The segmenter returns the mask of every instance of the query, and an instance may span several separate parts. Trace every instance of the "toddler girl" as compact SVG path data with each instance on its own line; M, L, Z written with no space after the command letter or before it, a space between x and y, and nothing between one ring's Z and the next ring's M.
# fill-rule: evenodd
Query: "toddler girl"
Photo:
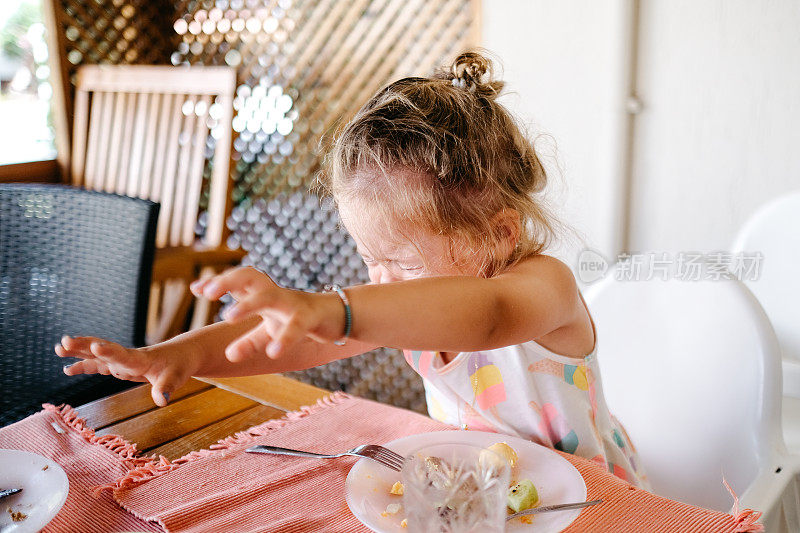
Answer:
M171 393L192 376L218 377L289 371L308 368L384 346L403 348L407 362L423 377L430 416L465 429L499 431L594 460L633 484L642 484L633 446L604 403L596 356L596 333L570 268L544 253L553 236L553 222L536 197L546 184L546 174L534 150L505 109L496 101L503 84L491 78L491 64L478 53L464 53L448 68L429 78L405 77L375 94L337 136L325 163L324 183L368 268L371 284L314 294L278 287L268 276L251 268L239 268L191 285L194 293L214 300L229 292L238 303L226 312L224 321L142 349L129 349L93 337L63 338L56 354L83 359L65 369L66 374L99 373L151 383L155 402L165 406Z

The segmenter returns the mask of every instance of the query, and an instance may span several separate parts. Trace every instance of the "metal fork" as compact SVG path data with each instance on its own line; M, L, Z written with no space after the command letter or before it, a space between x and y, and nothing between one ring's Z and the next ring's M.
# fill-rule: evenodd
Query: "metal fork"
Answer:
M249 453L277 454L311 458L336 458L346 456L357 456L371 459L393 470L397 471L401 471L404 461L404 457L389 449L378 445L361 445L347 451L337 454L328 455L265 445L258 445L244 450Z

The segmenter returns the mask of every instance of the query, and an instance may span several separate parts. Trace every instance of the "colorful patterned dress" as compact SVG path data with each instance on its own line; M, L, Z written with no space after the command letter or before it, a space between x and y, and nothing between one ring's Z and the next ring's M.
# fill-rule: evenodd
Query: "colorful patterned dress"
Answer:
M639 464L635 449L621 425L608 411L603 396L595 350L583 359L561 356L550 351L533 340L522 344L479 352L462 352L446 365L438 352L418 351L404 351L407 362L423 377L429 414L434 419L466 429L497 432L521 437L558 450L588 458L604 466L612 473L636 486L647 488L647 482Z

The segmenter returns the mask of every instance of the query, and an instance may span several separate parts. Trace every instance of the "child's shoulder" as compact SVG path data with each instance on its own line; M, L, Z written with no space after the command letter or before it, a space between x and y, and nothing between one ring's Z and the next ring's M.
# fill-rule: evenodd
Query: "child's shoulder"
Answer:
M537 255L524 259L508 271L509 276L517 276L514 286L521 294L536 294L534 299L540 305L536 309L550 327L547 333L541 334L533 339L540 345L554 353L569 357L583 358L594 350L596 340L592 322L571 269L565 263L554 257L545 255Z
M500 275L511 275L534 276L538 279L572 288L577 285L574 275L570 267L560 260L552 256L541 254L537 254L522 259L512 266L506 272Z

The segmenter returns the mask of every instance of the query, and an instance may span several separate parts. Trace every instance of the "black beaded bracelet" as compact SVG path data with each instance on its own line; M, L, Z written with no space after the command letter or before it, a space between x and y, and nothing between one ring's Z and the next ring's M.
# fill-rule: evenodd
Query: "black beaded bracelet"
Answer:
M345 344L351 333L352 327L352 313L349 300L343 288L337 284L330 285L326 285L324 289L325 292L336 292L342 301L345 311L345 322L344 333L341 339L333 342L336 345L341 346Z

